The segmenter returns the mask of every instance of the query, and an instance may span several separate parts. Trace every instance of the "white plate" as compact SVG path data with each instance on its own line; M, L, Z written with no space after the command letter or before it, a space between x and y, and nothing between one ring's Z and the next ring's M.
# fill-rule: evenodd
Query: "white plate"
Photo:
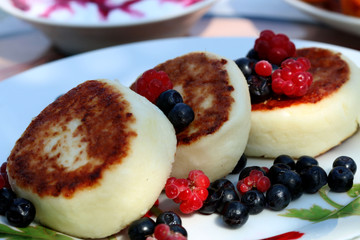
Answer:
M99 78L118 79L125 84L130 84L142 72L168 59L173 58L191 51L210 51L232 59L245 56L248 50L253 47L254 38L174 38L176 39L158 40L124 45L91 52L67 58L51 63L43 65L8 79L0 82L0 161L5 161L13 145L30 122L40 111L57 97L85 80ZM198 214L183 217L183 223L189 234L189 239L231 240L238 239L260 239L291 231L300 231L306 234L301 239L353 239L360 234L358 227L360 223L360 216L353 216L325 221L317 224L295 218L279 216L288 211L275 212L266 210L258 215L250 217L248 221L243 227L236 229L231 229L224 226L218 215L205 216ZM328 173L334 159L341 155L347 155L355 159L360 167L360 133L358 133L340 145L318 158L321 165ZM287 209L309 208L314 204L333 211L334 207L325 202L318 193L313 195L305 195L290 204ZM333 49L341 52L350 58L359 66L360 62L360 52L336 46L308 41L294 41L297 47L314 46ZM355 199L343 194L337 194L329 193L329 198L340 204L344 205ZM248 165L255 165L270 166L272 162L267 160L249 159ZM159 207L165 210L174 206L166 201L162 201ZM360 183L358 173L355 177L355 183ZM236 181L236 176L231 176L232 180Z
M357 35L360 35L360 18L350 16L343 14L330 11L319 8L312 5L299 0L286 0L284 1L306 14L310 16L323 23L342 31Z

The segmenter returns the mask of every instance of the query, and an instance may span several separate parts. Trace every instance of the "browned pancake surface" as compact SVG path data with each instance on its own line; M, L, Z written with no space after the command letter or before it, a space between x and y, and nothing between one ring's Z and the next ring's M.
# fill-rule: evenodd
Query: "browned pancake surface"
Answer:
M228 120L231 107L234 100L231 94L234 90L233 86L230 83L228 74L225 66L228 62L224 59L209 58L205 53L195 52L168 61L159 65L154 69L164 71L169 75L175 89L180 90L185 103L193 108L195 115L195 120L183 131L177 134L178 145L184 145L189 144L204 136L214 133Z
M252 104L252 111L263 110L261 111L270 110L276 108L282 108L305 103L315 103L335 92L350 79L350 70L348 64L341 58L339 53L335 53L327 49L315 48L306 48L297 50L297 57L307 57L311 63L311 69L309 70L313 75L314 80L307 93L302 98L296 98L280 97L269 99L261 103Z
M29 189L41 196L58 196L62 194L66 197L71 197L77 190L94 186L98 184L104 172L114 164L121 164L122 159L128 154L130 140L137 134L130 128L130 124L136 120L130 111L129 104L119 91L114 91L114 87L99 81L88 81L71 90L44 109L31 123L16 144L8 159L8 167L10 176L15 180L18 186ZM80 148L80 144L86 144L85 152L79 152L80 156L87 156L86 163L75 169L70 169L59 162L60 156L73 148ZM69 145L68 139L61 134L65 132L71 132L73 138L79 138L78 146ZM46 141L53 138L59 137L59 133L61 137L53 146L51 150L46 149ZM76 129L72 131L68 128L68 122L76 120L80 123ZM72 163L84 160L77 156Z

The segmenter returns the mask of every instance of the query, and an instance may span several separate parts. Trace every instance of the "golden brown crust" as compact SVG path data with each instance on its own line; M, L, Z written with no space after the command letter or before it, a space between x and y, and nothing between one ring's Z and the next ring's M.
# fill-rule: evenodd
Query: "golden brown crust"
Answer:
M185 103L191 106L195 114L195 120L183 131L177 134L178 145L185 145L190 144L202 137L214 133L228 120L232 104L234 100L231 94L234 90L233 86L230 83L228 74L226 68L227 60L223 59L211 58L202 52L195 52L170 60L154 68L158 71L165 71L169 76L175 88L181 93Z
M326 49L310 47L312 48L305 48L297 50L297 56L307 57L311 63L311 69L309 70L313 75L314 80L307 93L302 98L293 98L281 97L269 99L261 103L252 104L252 111L262 111L271 110L275 108L281 108L288 107L299 104L312 104L317 102L328 96L336 91L350 79L350 70L346 61L341 58L340 53L335 53Z
M56 100L42 111L31 123L16 144L8 159L8 168L9 174L19 187L28 189L40 196L57 196L62 195L69 198L79 189L90 188L98 184L106 170L115 164L121 164L122 159L128 154L130 141L136 134L129 125L136 120L130 110L130 106L119 91L115 91L115 87L103 82L93 80L81 84ZM81 148L84 143L85 147L72 159L67 160L76 164L80 164L78 168L72 169L64 164L62 156L77 147ZM78 146L71 146L73 138L79 139ZM72 120L77 122L76 130L70 128ZM56 143L48 144L55 139Z

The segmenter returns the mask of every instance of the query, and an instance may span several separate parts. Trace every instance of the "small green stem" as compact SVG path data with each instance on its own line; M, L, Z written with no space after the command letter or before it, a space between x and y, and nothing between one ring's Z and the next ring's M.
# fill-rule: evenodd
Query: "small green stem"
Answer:
M330 205L338 209L340 209L344 207L344 206L339 204L335 202L329 198L326 192L326 187L324 187L320 189L319 193L322 198Z

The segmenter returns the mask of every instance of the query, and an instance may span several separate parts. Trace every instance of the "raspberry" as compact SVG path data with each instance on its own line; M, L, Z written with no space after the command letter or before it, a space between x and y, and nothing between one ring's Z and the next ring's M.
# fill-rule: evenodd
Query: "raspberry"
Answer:
M301 57L297 59L290 58L285 60L281 63L281 68L275 70L272 74L272 89L274 93L279 94L283 94L290 97L300 97L306 94L313 80L311 73L307 72L310 68L310 61L306 58Z
M198 170L192 170L189 174L187 179L183 179L169 178L165 186L165 193L168 198L173 199L174 202L180 204L180 211L184 213L191 213L198 210L203 206L203 202L207 199L208 193L207 189L210 185L210 180L202 171Z
M165 91L173 88L173 85L168 76L164 71L157 71L153 69L152 69L145 71L137 80L135 84L135 91L139 94L147 98L150 102L155 103L160 94Z
M280 65L281 62L287 58L294 57L296 53L296 49L294 43L290 41L286 35L280 33L276 34L270 30L265 30L260 33L259 37L255 41L254 49L257 53L260 59L267 60L273 64Z
M258 75L266 77L271 75L272 71L272 67L270 63L269 62L265 60L261 60L255 64L255 71Z

